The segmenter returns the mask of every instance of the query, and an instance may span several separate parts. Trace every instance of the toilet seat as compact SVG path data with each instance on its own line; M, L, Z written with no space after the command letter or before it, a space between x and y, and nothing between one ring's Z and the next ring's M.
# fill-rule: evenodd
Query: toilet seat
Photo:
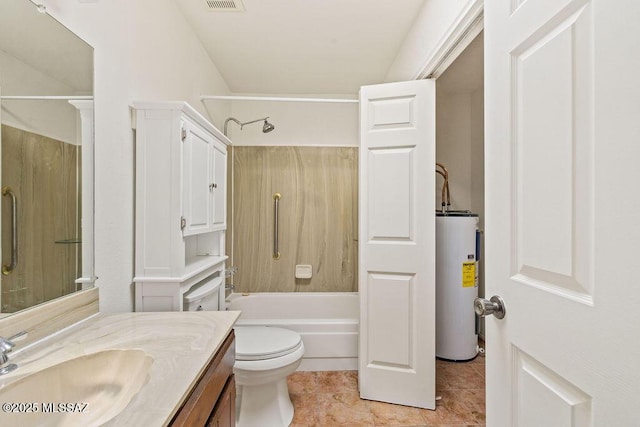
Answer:
M285 356L295 352L300 349L303 344L300 335L293 331L284 328L261 326L241 326L235 328L236 344L236 361L259 361L273 359Z

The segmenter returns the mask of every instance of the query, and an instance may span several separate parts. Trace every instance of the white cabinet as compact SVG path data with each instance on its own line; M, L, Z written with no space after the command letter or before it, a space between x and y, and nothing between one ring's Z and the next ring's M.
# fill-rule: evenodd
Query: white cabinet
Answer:
M226 229L226 211L227 189L226 183L227 171L227 157L226 146L219 144L214 144L213 149L213 216L212 225L214 230L222 229Z
M225 183L227 174L227 149L226 145L186 117L182 123L182 137L183 154L182 159L183 181L183 212L184 224L183 235L188 236L226 228L226 187Z
M182 136L183 156L182 160L183 178L183 235L188 236L211 231L212 225L212 216L213 205L212 188L210 184L213 173L212 157L214 138L189 120L185 119L182 123Z
M185 116L182 125L181 135L183 148L182 166L183 170L183 235L186 236L225 229L226 171L227 158L226 145Z
M136 169L135 267L136 311L170 311L183 309L183 295L193 286L216 275L222 275L225 266L226 188L227 146L231 143L218 129L185 102L141 102L134 104L132 114L133 127L135 131Z

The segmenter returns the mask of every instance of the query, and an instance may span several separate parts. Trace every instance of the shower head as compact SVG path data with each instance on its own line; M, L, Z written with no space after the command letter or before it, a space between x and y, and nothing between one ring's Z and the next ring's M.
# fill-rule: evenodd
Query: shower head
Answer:
M263 133L267 133L273 131L275 128L275 126L267 121L267 119L264 120L263 129Z
M227 133L227 127L230 120L240 125L241 130L245 125L255 123L260 121L264 121L263 128L263 133L267 133L273 131L275 128L275 126L267 121L268 117L263 118L250 121L246 122L242 122L232 117L230 117L225 120L224 124L224 128L223 132L226 137Z

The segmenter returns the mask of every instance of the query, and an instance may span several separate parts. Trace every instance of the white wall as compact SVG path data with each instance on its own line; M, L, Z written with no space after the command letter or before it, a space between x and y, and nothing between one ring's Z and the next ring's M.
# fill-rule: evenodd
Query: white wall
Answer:
M229 135L235 145L304 145L323 146L327 145L338 146L359 146L359 112L357 103L312 103L290 102L242 101L232 101L231 111L230 115L243 122L269 116L269 121L276 126L275 130L266 134L262 133L262 122L245 126L242 131L236 123L230 122L228 126ZM297 97L324 98L332 98L333 95L296 95ZM212 104L220 101L207 101L207 105ZM273 95L286 97L288 95Z
M473 7L477 6L479 0L427 0L415 20L401 48L387 73L385 81L390 82L416 79L442 42L449 29L453 28L464 15Z
M436 80L437 147L436 154L437 160L445 164L449 170L450 186L453 209L470 209L480 213L483 209L483 136L484 132L483 125L483 46L484 40L481 32ZM439 200L436 207L440 206ZM443 180L438 178L439 183Z
M96 137L95 210L96 273L99 277L101 312L133 311L134 209L134 149L129 106L135 100L184 100L206 115L205 107L199 100L199 95L209 93L228 94L228 88L217 69L207 56L201 44L172 0L114 0L94 2L70 2L66 0L43 0L49 12L95 48L95 133ZM229 114L228 102L210 108L213 123L219 126Z
M72 144L76 144L76 121L77 109L64 100L49 101L19 100L2 100L2 106L1 117L2 123L13 127ZM0 69L3 73L0 77L0 89L3 95L73 95L76 90L5 52L0 50Z
M479 213L484 211L484 158L483 91L479 89L471 93L455 93L439 92L436 101L436 109L437 113L436 122L436 160L444 164L449 172L449 184L452 204L451 209L460 210L468 209ZM436 179L437 187L435 206L437 210L441 207L441 186L443 179L438 175Z
M449 184L451 199L451 208L456 210L471 209L471 106L469 93L451 93L443 92L437 84L436 111L436 161L445 165L449 173ZM441 186L443 182L442 176L437 175L436 180L437 188L435 206L437 210L441 207Z

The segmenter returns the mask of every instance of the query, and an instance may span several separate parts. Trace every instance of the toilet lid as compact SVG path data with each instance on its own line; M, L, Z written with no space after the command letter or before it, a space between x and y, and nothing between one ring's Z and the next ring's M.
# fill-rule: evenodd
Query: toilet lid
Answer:
M258 326L242 326L235 328L236 346L236 360L262 360L275 358L289 354L299 348L302 342L300 335L296 332L286 329L276 327Z

